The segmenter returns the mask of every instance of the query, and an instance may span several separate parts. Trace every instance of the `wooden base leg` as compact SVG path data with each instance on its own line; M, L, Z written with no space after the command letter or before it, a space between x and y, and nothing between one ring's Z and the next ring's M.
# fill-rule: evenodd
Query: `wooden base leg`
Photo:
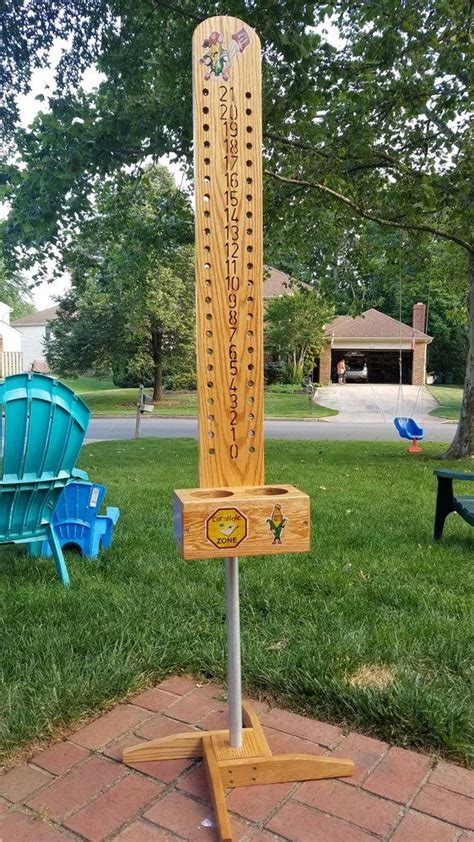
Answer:
M248 704L244 703L242 711L243 731L243 743L241 748L231 747L229 740L229 731L225 730L186 732L140 744L124 750L123 757L124 762L133 763L155 760L202 757L214 807L219 835L221 842L232 842L232 833L225 798L225 789L238 787L349 776L355 771L354 762L345 759L300 754L272 755L261 725L256 715Z
M213 803L219 836L221 842L232 842L232 833L229 817L225 800L225 793L219 766L219 762L213 737L211 736L203 736L203 756L207 779Z

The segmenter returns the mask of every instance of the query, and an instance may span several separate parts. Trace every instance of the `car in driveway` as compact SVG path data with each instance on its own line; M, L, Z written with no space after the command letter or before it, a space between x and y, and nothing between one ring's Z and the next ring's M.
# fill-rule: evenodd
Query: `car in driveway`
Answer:
M346 382L368 382L368 370L366 358L362 355L349 355L344 358L346 369L345 378Z

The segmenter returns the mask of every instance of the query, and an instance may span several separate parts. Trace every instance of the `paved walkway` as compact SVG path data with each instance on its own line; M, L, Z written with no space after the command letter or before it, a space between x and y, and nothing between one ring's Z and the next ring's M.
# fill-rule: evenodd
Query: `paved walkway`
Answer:
M423 405L424 422L429 412L438 405L428 389L409 385L403 387L404 413L401 403L398 399L399 389L398 385L388 384L357 384L347 383L341 386L336 384L326 387L320 387L317 391L316 399L318 403L338 411L339 415L334 417L334 422L366 423L380 421L391 421L395 415L413 415L421 424L422 408L422 401Z
M187 730L225 727L225 713L221 690L210 685L199 686L187 676L175 677L119 706L60 742L34 756L29 763L11 770L0 781L0 841L5 842L56 842L118 840L122 842L162 842L174 840L216 842L217 836L202 763L184 760L154 762L125 766L120 762L122 748L140 741ZM474 838L474 773L445 762L436 763L428 756L388 745L383 742L354 733L345 734L337 727L255 703L273 752L322 753L354 759L357 774L346 779L232 789L227 800L232 816L234 842L268 842L287 839L296 842L373 842L378 839L394 842L468 842Z

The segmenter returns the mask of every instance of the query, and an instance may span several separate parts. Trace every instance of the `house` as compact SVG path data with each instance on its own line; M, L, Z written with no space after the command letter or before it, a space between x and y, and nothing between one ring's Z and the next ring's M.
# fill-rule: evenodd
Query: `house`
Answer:
M325 326L326 343L323 348L312 378L325 386L336 381L336 367L339 359L356 354L363 356L367 365L369 382L398 383L400 350L402 354L402 375L403 383L418 385L424 384L426 380L426 356L427 346L433 339L424 332L426 313L426 305L419 302L413 306L412 326L405 324L373 308L354 318L348 315L336 317L331 323ZM266 265L264 275L264 302L285 295L291 295L299 288L311 288L307 285L274 268Z
M299 289L304 288L311 289L308 285L293 278L287 274L266 264L264 267L264 279L263 296L264 302L285 295L292 294Z
M321 385L328 385L336 379L335 373L337 364L340 359L357 353L364 357L367 365L369 382L399 383L399 365L400 349L402 354L402 382L420 386L426 382L426 356L427 346L433 339L424 332L426 312L425 304L418 302L413 307L412 326L405 324L373 308L367 310L357 317L339 316L325 327L326 342L321 351L317 376Z
M21 332L22 337L23 357L23 370L28 371L32 369L33 363L36 370L47 370L47 365L45 357L45 340L49 338L51 333L51 322L55 320L57 308L55 306L21 317L13 322L14 327Z
M13 309L3 302L0 302L0 378L2 379L7 375L19 373L23 370L22 365L22 337L20 331L10 324L10 315Z

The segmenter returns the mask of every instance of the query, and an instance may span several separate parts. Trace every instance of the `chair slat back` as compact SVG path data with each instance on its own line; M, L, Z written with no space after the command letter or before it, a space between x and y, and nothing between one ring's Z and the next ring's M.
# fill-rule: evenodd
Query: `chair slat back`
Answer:
M90 417L90 411L84 402L68 387L54 379L45 375L34 373L8 376L0 388L0 397L4 411L3 465L3 482L9 482L58 477L63 472L71 473L79 454Z

